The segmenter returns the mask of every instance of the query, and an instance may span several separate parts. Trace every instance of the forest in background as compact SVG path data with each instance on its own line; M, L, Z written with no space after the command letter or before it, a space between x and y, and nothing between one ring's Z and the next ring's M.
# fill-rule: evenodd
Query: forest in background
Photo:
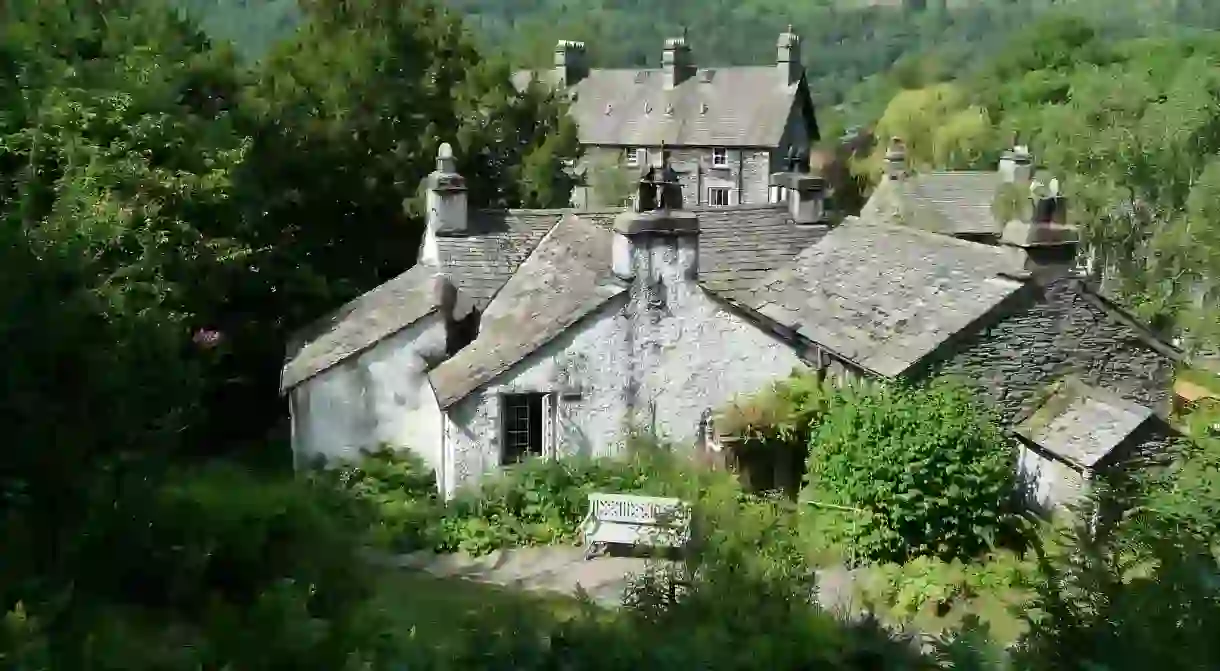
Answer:
M663 42L687 27L697 62L711 66L772 62L777 35L790 23L804 38L803 55L816 101L823 109L843 105L836 119L827 119L832 128L866 124L875 117L878 88L886 91L887 81L863 82L906 62L906 72L920 67L943 79L953 77L983 60L1002 43L1048 11L1068 11L1086 18L1110 40L1152 34L1175 34L1220 28L1220 6L1207 0L1161 0L1154 2L1115 3L1102 0L1045 0L1038 2L987 0L952 3L952 10L933 0L922 9L821 0L678 0L660 3L643 0L446 0L447 5L461 13L488 55L503 55L516 67L549 67L557 39L585 40L595 67L658 66ZM295 0L170 0L197 18L213 37L230 40L245 54L254 58L267 52L277 40L290 32L298 19Z
M620 615L580 608L580 618L538 623L492 607L482 591L467 613L444 612L427 634L385 619L378 604L433 612L463 586L450 580L428 594L417 581L395 592L396 574L373 570L360 550L381 532L438 534L448 546L506 546L572 534L587 490L668 484L657 464L541 462L448 508L434 500L434 485L409 467L362 464L322 481L291 473L277 380L288 333L410 266L423 227L418 189L443 139L453 142L475 206L553 206L567 201L571 185L562 167L579 152L563 102L538 89L520 95L508 82L509 66L470 39L460 19L422 0L307 0L302 22L258 59L240 60L155 0L12 0L0 6L0 349L8 355L0 379L0 418L6 428L0 478L0 669L517 669L760 668L1062 670L1079 668L1082 651L1113 669L1214 669L1220 606L1215 591L1220 449L1204 421L1183 467L1147 483L1139 514L1105 538L1077 537L1049 556L1027 557L1035 599L1020 664L985 658L987 633L964 627L933 659L870 622L844 623L810 604L811 569L796 547L795 508L747 494L728 477L673 476L692 499L719 499L694 579L680 586L647 578ZM1091 134L1111 162L1099 170L1069 162L1084 144L1066 144L1064 163L1107 188L1140 190L1137 242L1167 222L1191 228L1210 221L1215 148L1213 47L1184 40L1111 45L1075 27L1047 43L1016 40L994 64L996 86L916 80L886 107L882 125L937 118L903 106L930 100L964 123L937 122L931 136L961 137L969 152L943 155L908 128L922 161L985 165L998 140L948 129L979 129L978 119L1077 119L1066 131ZM917 434L921 451L901 450L902 458L953 455L954 433L986 424L968 403L944 402L928 422L929 398L881 391L828 422L840 456L860 455L882 474L908 468L889 452L874 456L877 424L854 421L857 406L889 426L891 450ZM1064 98L1064 87L1096 92L1112 74L1131 84L1110 97ZM922 594L930 581L903 565L896 587ZM952 505L955 530L985 510ZM861 476L844 457L860 488L893 479Z

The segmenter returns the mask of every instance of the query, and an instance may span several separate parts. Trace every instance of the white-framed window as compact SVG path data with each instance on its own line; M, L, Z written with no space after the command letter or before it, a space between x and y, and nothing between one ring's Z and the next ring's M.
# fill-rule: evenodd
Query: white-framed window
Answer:
M501 464L506 466L519 463L533 457L546 457L552 453L552 415L551 408L553 395L542 393L515 393L502 395L502 406L501 427L502 431L501 452Z
M730 189L726 187L708 187L708 197L707 201L709 205L716 206L728 206L730 203Z
M629 167L639 167L647 162L647 150L644 148L628 148L626 151L626 165Z
M728 156L726 148L713 148L712 153L712 163L713 167L728 167Z

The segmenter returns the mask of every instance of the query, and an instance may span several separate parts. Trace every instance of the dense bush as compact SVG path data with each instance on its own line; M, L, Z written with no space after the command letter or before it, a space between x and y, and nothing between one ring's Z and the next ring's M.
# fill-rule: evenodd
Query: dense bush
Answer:
M592 459L532 460L486 477L478 488L463 490L451 502L441 502L437 496L434 476L418 457L408 451L384 449L368 454L358 462L319 472L314 477L362 502L373 544L402 552L426 549L441 552L462 552L478 555L504 548L574 542L581 521L588 511L588 495L593 492L642 493L697 498L705 480L681 464L682 458L655 446L633 444L628 459Z
M830 380L799 372L793 374L768 386L754 394L736 399L721 409L716 418L716 428L721 435L730 437L732 455L741 476L752 490L780 490L795 494L804 473L810 437L830 408L841 399L838 389Z
M438 660L420 653L406 662L414 669L561 669L618 670L663 668L736 669L919 669L925 662L909 642L893 637L874 622L846 623L821 610L813 600L815 579L795 540L796 519L789 502L749 498L743 506L739 492L726 481L710 486L695 507L697 541L684 564L656 568L637 578L629 588L625 608L612 614L591 609L568 621L540 628L535 620L524 618L493 628L477 622L466 623L466 640L457 659Z
M844 389L845 402L834 404L811 439L806 488L802 496L809 501L853 509L828 531L853 545L862 557L880 561L904 561L911 556L928 555L947 559L972 557L1005 540L1017 528L1014 453L1001 432L975 404L965 390L944 382L925 389L867 385Z
M35 657L48 668L336 668L374 657L379 649L379 625L364 608L372 588L358 554L360 543L353 506L333 490L292 479L257 476L226 466L165 471L134 469L92 492L93 509L70 544L62 547L64 566L74 576L70 592L28 586L16 596L28 599L10 614L0 653ZM162 481L153 483L148 474L155 473Z

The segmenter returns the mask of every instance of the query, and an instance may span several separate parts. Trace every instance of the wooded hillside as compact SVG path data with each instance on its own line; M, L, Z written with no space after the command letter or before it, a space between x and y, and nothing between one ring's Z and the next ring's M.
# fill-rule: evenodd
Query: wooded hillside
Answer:
M460 12L490 53L504 53L518 66L546 66L558 39L586 40L594 63L606 67L659 64L663 40L687 28L699 62L714 65L757 63L773 60L776 35L789 23L804 37L804 57L818 103L839 104L865 78L885 71L903 58L919 56L943 73L954 74L985 56L1007 38L1045 12L1067 8L1093 22L1109 37L1220 27L1220 5L1204 0L1119 3L1090 0L1019 2L984 0L916 3L868 3L822 0L687 0L659 3L642 0L447 0L446 5ZM245 54L260 55L290 30L297 17L294 0L172 0L199 18L212 35L234 41Z

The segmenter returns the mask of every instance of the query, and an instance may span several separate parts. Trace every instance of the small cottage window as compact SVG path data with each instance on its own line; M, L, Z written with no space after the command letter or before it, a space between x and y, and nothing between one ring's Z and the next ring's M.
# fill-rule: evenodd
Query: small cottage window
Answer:
M531 457L544 456L548 451L549 435L547 428L549 417L547 402L548 395L542 393L505 394L503 398L502 435L501 465L509 465L521 462Z
M710 187L708 190L708 204L715 206L725 206L729 205L729 196L730 190L726 187Z
M728 167L728 157L726 148L714 148L712 151L712 165L715 167Z

